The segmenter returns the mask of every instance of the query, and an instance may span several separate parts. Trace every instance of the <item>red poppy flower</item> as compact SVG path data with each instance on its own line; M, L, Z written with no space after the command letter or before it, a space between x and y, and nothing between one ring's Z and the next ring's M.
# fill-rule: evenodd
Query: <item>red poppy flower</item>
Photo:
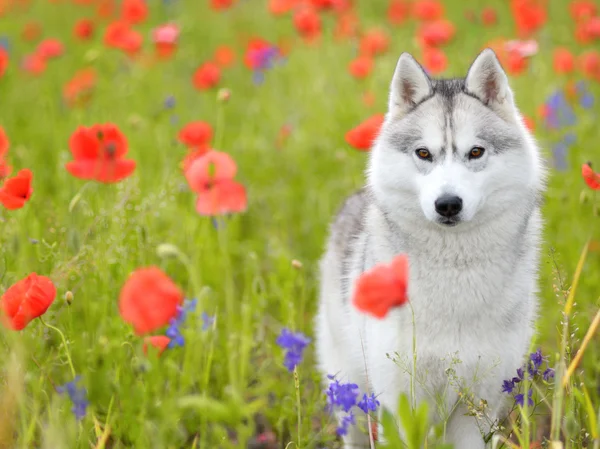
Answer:
M522 36L527 36L533 33L543 26L547 19L547 12L545 6L545 0L511 0L511 10L517 26L518 33Z
M0 180L10 175L12 169L4 159L7 155L10 143L2 127L0 125Z
M569 8L571 15L575 21L579 22L583 20L596 16L597 12L597 7L594 1L588 0L582 0L578 1L571 1Z
M114 18L117 9L116 0L100 0L97 6L96 13L99 18L106 19Z
M123 0L121 11L121 18L126 22L132 24L136 24L141 23L147 18L148 14L148 7L144 1L145 0Z
M218 65L210 61L206 62L199 67L194 74L192 81L194 86L199 90L205 90L214 87L219 83L220 79L220 69Z
M248 41L246 51L244 57L244 63L249 69L254 70L259 66L260 62L256 55L269 48L273 47L273 45L264 39L260 38L253 38Z
M192 191L199 193L205 191L208 185L224 181L233 180L237 172L237 166L234 160L226 153L212 150L197 158L193 162L185 172L185 176Z
M337 40L347 39L353 37L357 35L359 27L359 20L355 13L351 11L337 16L335 29L334 30L334 35Z
M0 125L0 158L4 157L8 152L8 150L10 146L10 142L3 128Z
M418 0L413 6L413 13L414 17L420 20L435 20L441 18L444 14L444 8L442 4L439 0Z
M588 20L584 23L586 35L587 34L591 40L600 38L600 17L593 17Z
M455 33L455 26L449 21L445 19L441 19L424 23L420 28L417 34L418 40L425 46L437 46L442 45L450 41L453 37Z
M91 19L81 19L74 24L73 33L76 38L80 40L88 40L92 38L94 33L95 28L94 23Z
M128 151L128 146L126 138L114 124L109 124L94 125L88 128L80 127L74 132L70 139L69 144L74 160L66 164L66 169L74 176L81 179L94 180L104 183L115 183L131 175L135 169L136 165L135 161L124 159Z
M202 191L198 192L198 196L196 204L196 209L199 214L205 216L217 216L244 212L247 208L247 197L246 190L244 186L232 180L224 180L204 187Z
M31 74L36 76L40 75L45 71L47 66L46 61L44 57L36 53L24 57L23 62L23 69L27 72Z
M2 321L10 328L14 330L22 330L34 319L44 314L53 302L56 296L56 288L50 279L44 276L40 276L35 273L32 273L9 287L0 299L0 309Z
M168 324L170 320L177 315L177 306L181 304L184 298L184 294L174 282L158 267L152 266L147 268L140 268L133 272L122 287L119 299L119 307L120 313L125 322L132 324L136 333L140 335L152 332Z
M572 53L568 49L564 48L558 48L554 51L553 64L554 70L556 73L563 74L571 73L575 67L575 59Z
M432 74L436 75L442 72L446 69L448 64L446 55L441 49L433 47L426 47L423 51L423 64L426 69Z
M180 141L190 148L207 148L213 136L212 126L208 123L200 121L197 121L186 124L179 132L178 137Z
M482 11L481 15L482 23L486 26L491 26L496 24L497 22L497 14L495 9L491 7L485 7Z
M8 53L3 49L5 48L0 47L0 79L3 76L8 66L9 62L9 57Z
M587 76L596 80L600 82L600 53L594 50L591 50L584 53L580 56L580 64L582 72Z
M214 55L214 62L223 68L230 67L235 61L235 53L229 46L223 45L216 48Z
M165 59L172 57L177 48L177 43L179 35L179 26L172 24L166 24L158 27L153 30L152 35L155 46L156 53L160 59Z
M357 281L353 299L353 303L356 308L361 311L372 315L380 319L385 318L391 309L402 306L408 302L407 290L408 286L408 272L409 266L407 257L403 254L395 257L389 265L383 264L379 264L374 267L360 276Z
M21 35L24 41L33 41L38 39L41 35L42 31L42 27L40 23L36 22L29 22L24 25Z
M282 15L287 13L294 9L299 3L299 0L269 0L268 7L270 13L274 15Z
M304 38L311 41L317 39L321 32L321 21L317 12L311 8L300 8L294 15L293 19L294 25L298 33Z
M79 103L84 104L91 98L91 94L96 82L96 75L93 69L89 68L78 71L71 80L66 83L63 89L63 98L68 106L73 106Z
M9 178L4 181L4 185L0 189L0 202L6 209L13 210L22 208L30 198L33 191L31 184L33 174L29 169L19 170L16 176Z
M233 5L234 4L234 0L211 0L210 5L212 9L217 10L223 10L227 9Z
M389 22L393 25L401 25L410 17L411 7L410 3L406 0L391 0L387 11L387 15Z
M600 173L595 173L592 168L591 163L587 163L582 165L582 175L584 180L589 187L594 190L600 190Z
M527 69L528 65L528 59L526 58L520 53L516 51L509 51L506 58L505 67L508 73L514 75L520 74Z
M39 43L36 51L38 55L46 59L55 58L63 54L64 50L63 44L57 39L46 39Z
M147 356L148 345L150 345L157 349L159 355L163 353L167 348L171 340L169 337L162 335L155 335L157 336L152 336L144 338L143 351Z
M535 130L535 124L534 120L530 117L526 116L523 116L523 121L526 127L529 131L534 132Z
M351 75L355 77L360 79L365 78L370 74L373 68L373 62L371 58L367 56L360 56L349 63L348 69Z
M6 177L9 176L12 171L12 167L8 165L8 164L1 156L0 158L0 180L1 180Z
M384 114L375 114L351 130L346 133L345 138L346 142L356 149L366 151L370 150L372 144L379 133L384 120Z
M360 51L362 55L368 56L372 57L385 52L389 45L389 38L387 34L383 30L379 29L371 29L366 32L363 36L360 42Z

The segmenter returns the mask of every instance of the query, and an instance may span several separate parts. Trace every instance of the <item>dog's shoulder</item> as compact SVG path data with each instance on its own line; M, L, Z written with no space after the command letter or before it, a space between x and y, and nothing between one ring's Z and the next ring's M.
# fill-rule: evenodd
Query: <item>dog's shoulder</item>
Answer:
M363 231L365 214L370 201L370 196L367 188L362 188L353 194L347 197L339 209L330 227L330 243L338 254L342 255L347 253L351 244L352 239L358 235Z

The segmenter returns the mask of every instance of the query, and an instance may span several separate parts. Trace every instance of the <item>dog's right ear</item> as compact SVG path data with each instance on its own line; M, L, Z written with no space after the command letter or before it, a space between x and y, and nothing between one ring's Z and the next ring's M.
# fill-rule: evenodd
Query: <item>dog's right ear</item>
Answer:
M398 61L392 81L390 89L389 106L389 111L393 113L401 116L405 114L426 98L432 94L432 88L431 81L420 64L408 53L402 53Z

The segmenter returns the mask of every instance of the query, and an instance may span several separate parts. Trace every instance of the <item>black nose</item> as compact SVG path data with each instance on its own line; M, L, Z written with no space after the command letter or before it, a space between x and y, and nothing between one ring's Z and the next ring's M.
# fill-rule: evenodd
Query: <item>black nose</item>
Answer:
M460 197L451 195L443 195L435 201L435 208L437 213L445 217L451 217L455 216L461 212L462 208L462 200Z

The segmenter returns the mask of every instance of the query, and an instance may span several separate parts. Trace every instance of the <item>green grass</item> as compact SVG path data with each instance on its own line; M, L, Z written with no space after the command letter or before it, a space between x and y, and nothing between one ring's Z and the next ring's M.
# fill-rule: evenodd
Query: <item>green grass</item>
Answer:
M272 18L261 1L241 1L236 8L217 15L199 0L178 0L169 7L151 0L151 18L139 28L146 38L153 27L172 19L181 26L180 47L174 60L151 67L129 62L123 55L102 45L101 28L92 43L78 43L70 35L74 21L92 12L73 5L36 1L29 9L0 16L0 34L11 38L11 66L0 82L0 123L11 140L10 163L16 169L29 168L34 172L33 197L21 211L0 210L0 292L33 271L50 277L58 287L57 299L43 318L65 334L67 348L58 334L35 319L22 333L0 330L0 448L244 448L257 432L257 416L275 431L281 447L332 447L334 423L323 411L325 401L314 364L312 343L299 367L299 402L293 376L282 367L283 353L274 340L284 326L312 335L312 320L316 306L318 264L329 222L344 197L362 185L366 155L349 148L343 134L373 113L385 111L388 84L398 56L403 51L417 52L413 38L416 23L393 29L385 19L386 1L360 1L356 7L364 27L383 26L392 37L389 51L377 59L373 75L363 82L352 79L345 68L356 52L356 41L334 41L332 15L324 17L325 36L317 47L296 41L290 17ZM549 355L560 354L564 297L560 290L569 287L584 243L590 238L600 240L598 201L580 178L580 164L590 159L600 166L598 106L593 112L577 108L576 144L568 150L568 170L552 172L543 212L546 222L541 266L539 335L536 341ZM135 268L158 264L191 297L199 297L202 311L217 315L216 327L203 333L188 327L185 347L166 351L160 358L142 354L142 341L120 317L117 302L121 286ZM218 125L215 147L234 156L239 168L237 179L248 188L249 210L215 229L211 219L197 215L179 165L187 150L175 141L178 128L195 119ZM138 163L134 176L116 185L86 184L63 169L70 156L67 141L77 126L109 122L115 122L129 139L130 155ZM540 52L531 59L529 71L511 80L520 109L535 118L538 105L572 78L553 74L552 49L563 44L578 54L584 51L573 40L574 27L565 1L551 1L549 24L539 34ZM565 397L566 411L555 414L573 441L566 448L593 447L581 440L600 405L600 348L597 337L588 346ZM457 24L457 37L445 48L450 62L446 75L462 76L482 46L494 37L515 35L507 4L498 2L499 25L488 29L464 19L465 9L480 10L485 1L446 1L447 16ZM596 247L583 266L566 347L566 363L574 355L599 306L600 254ZM295 40L286 64L268 72L263 86L254 86L250 71L240 63L246 36L259 35L276 42L283 37ZM34 44L20 40L22 26L33 19L42 23L45 37L59 37L67 48L64 56L49 63L46 73L36 79L18 69L20 58L34 50ZM218 104L216 90L197 92L191 84L191 74L221 43L233 46L238 54L236 66L224 72L220 86L231 89L231 101ZM89 107L71 110L61 105L61 88L78 69L92 65L100 76ZM69 400L52 388L72 380L66 353L88 391L90 406L83 423L76 423ZM191 261L187 268L175 259L161 259L155 251L162 242L176 245ZM539 122L537 136L546 153L562 133L546 131ZM280 127L292 123L292 133L280 150L275 145ZM589 413L575 398L584 383L592 405ZM361 103L362 92L373 91L377 104L371 109ZM176 96L176 109L166 112L161 105L168 95ZM202 291L194 291L188 267L196 277ZM591 90L598 99L599 85L591 83ZM70 305L63 299L68 291L74 295ZM545 423L542 415L533 422Z

